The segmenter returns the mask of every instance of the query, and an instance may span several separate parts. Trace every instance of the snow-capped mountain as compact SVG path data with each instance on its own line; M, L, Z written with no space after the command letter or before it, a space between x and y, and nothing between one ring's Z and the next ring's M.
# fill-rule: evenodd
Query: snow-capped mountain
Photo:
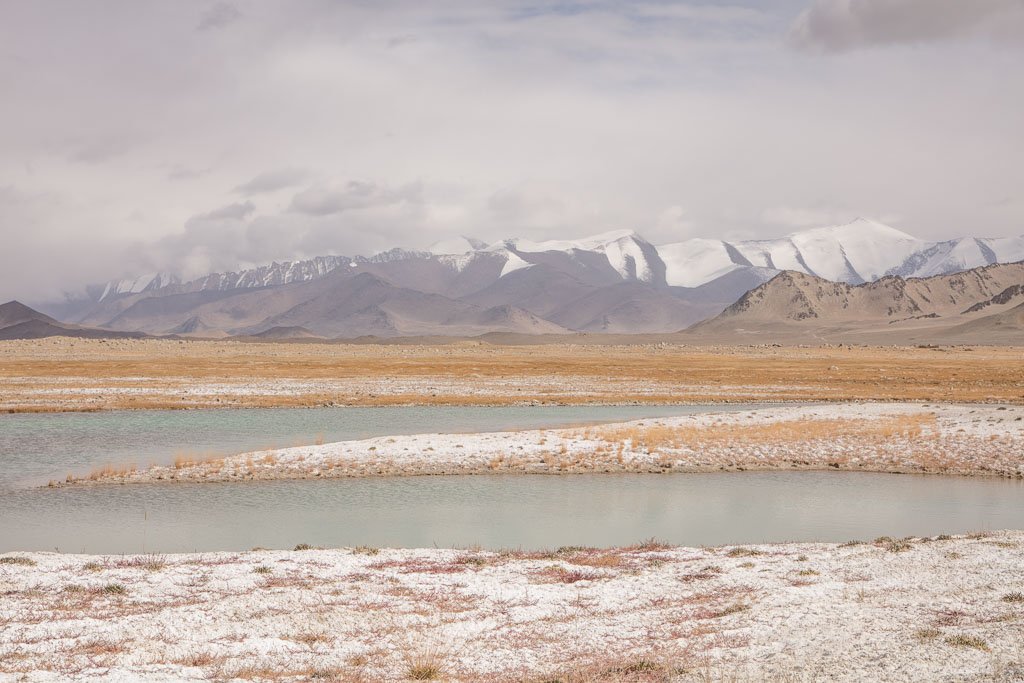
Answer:
M927 277L958 272L985 265L1013 262L1024 260L1024 236L1003 238L964 238L931 244L909 255L903 263L888 270L885 274L898 275L904 277Z
M214 273L185 283L172 275L157 274L89 288L90 297L60 309L60 316L70 322L149 333L260 333L269 324L299 326L319 334L444 334L459 320L460 334L490 326L508 331L551 330L662 332L676 330L717 313L748 291L786 270L846 284L870 283L884 276L921 277L951 273L987 265L1024 260L1024 238L968 238L932 243L874 221L859 219L848 224L813 229L770 240L732 241L697 239L655 246L632 230L608 232L581 239L536 241L512 237L489 245L467 236L438 242L425 251L396 248L369 257L336 255L282 262L234 272ZM352 300L348 289L359 283L362 294ZM330 302L351 299L343 310ZM309 305L304 297L316 297L317 306Z

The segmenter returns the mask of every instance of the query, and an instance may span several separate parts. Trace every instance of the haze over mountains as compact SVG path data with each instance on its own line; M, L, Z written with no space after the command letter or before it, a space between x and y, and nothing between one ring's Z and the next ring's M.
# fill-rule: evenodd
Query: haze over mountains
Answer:
M578 240L531 241L513 238L489 245L467 238L444 241L425 251L393 250L369 257L325 256L302 261L276 263L238 272L212 274L186 282L165 273L88 288L87 295L41 309L70 323L125 332L203 336L260 336L274 338L442 335L471 336L490 332L548 334L581 331L597 333L661 333L677 331L720 313L747 293L785 270L844 285L857 285L890 275L905 278L948 274L986 265L1024 260L1024 237L987 239L969 237L945 242L928 242L876 222L860 219L849 224L799 232L781 239L731 242L698 238L657 247L632 231L616 231Z

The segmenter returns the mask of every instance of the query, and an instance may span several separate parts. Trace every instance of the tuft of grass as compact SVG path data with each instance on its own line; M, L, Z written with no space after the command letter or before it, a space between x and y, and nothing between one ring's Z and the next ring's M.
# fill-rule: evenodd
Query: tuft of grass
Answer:
M885 544L885 549L889 552L895 553L902 552L909 550L914 546L908 540L891 540Z
M173 661L174 663L189 667L204 668L216 665L223 664L226 658L224 655L216 655L207 651L200 651L186 654L186 655Z
M866 544L865 542L858 540L850 540L839 545L839 547L853 547Z
M927 642L936 639L941 635L941 631L935 628L923 628L916 631L914 635L916 639L922 642Z
M162 570L168 565L165 556L154 554L149 555L136 556L121 560L115 564L117 567L126 568L138 568L153 572Z
M294 546L294 551L303 551L310 550L314 549L314 546L305 543L301 543Z
M607 578L604 574L574 569L568 569L556 565L552 565L532 574L540 583L557 583L572 584L581 581L589 581Z
M747 611L750 609L750 605L743 603L734 603L724 607L714 612L710 616L713 618L719 618Z
M91 561L84 564L82 567L83 571L96 572L103 570L104 566L100 563L95 561Z
M443 657L438 650L431 649L412 653L406 656L406 676L408 680L428 681L441 679L444 673Z
M36 566L37 562L31 558L22 556L4 556L0 558L0 564L9 565L32 566Z
M272 569L265 565L261 565L252 569L253 573L260 574L272 574Z
M372 556L379 554L379 549L375 547L365 546L360 545L353 548L352 551L355 554L362 554Z
M112 583L104 585L100 590L100 592L106 595L116 595L121 596L127 594L127 589L124 584L118 583Z
M311 647L317 644L333 642L333 638L324 632L316 631L309 631L307 632L303 632L290 637L290 640L301 643Z
M819 572L813 569L803 569L798 572L798 576L818 576Z
M1002 601L1009 603L1024 603L1024 592L1012 592L1002 596Z
M965 647L972 648L984 651L989 651L989 647L986 641L979 637L962 634L950 636L944 640L949 645L957 647Z
M763 554L763 552L758 550L742 547L735 547L727 552L726 555L732 558L758 556Z

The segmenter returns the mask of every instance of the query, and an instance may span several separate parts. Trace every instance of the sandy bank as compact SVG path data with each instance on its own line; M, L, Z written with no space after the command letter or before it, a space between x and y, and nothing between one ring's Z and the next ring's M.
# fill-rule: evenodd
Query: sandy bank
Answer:
M710 681L983 681L1021 681L1024 668L1024 531L954 538L881 540L860 544L795 544L693 549L652 544L608 550L570 548L536 553L463 550L306 550L159 556L81 556L41 553L0 555L0 681L103 680L404 680L417 675L459 681Z
M174 464L141 470L120 466L50 484L54 486L122 483L244 481L248 480L501 473L564 474L586 472L695 472L728 470L815 469L1024 477L1024 406L884 404L838 404L814 406L777 406L739 412L710 413L579 428L474 434L428 434L388 437L264 451L202 461L183 459Z

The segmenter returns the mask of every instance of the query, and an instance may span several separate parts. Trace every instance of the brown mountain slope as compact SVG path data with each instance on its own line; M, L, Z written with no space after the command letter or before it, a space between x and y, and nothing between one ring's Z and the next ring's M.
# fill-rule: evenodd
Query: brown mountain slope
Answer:
M1014 316L1006 313L1024 302L1024 262L987 266L954 274L923 278L886 277L874 282L856 285L832 282L808 275L787 271L749 292L715 318L698 324L686 331L686 336L719 341L844 341L870 343L921 343L937 339L970 343L1024 343L1020 330L1014 328ZM1008 315L1002 325L995 322L1003 313Z
M4 328L30 321L39 321L56 325L62 324L58 321L27 306L18 301L13 300L0 305L0 328Z
M10 301L0 306L0 340L35 339L58 336L99 339L104 338L140 338L148 335L137 333L122 333L62 323L17 301Z

